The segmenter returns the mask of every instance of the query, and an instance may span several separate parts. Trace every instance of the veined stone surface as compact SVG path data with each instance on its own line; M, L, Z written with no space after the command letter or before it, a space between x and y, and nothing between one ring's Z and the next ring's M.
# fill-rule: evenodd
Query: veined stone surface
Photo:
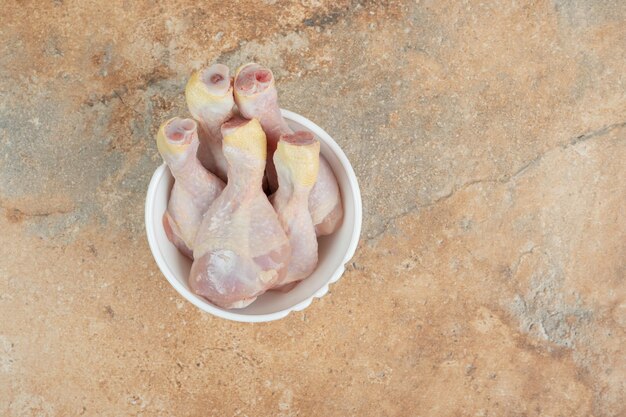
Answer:
M543 416L616 416L626 414L626 5L625 1L426 1L406 2L309 0L237 2L57 1L6 1L0 10L0 415L6 416ZM344 149L360 180L364 206L364 226L361 244L343 279L324 298L278 322L254 325L230 322L202 313L180 297L161 275L148 249L143 222L143 204L150 175L161 162L153 139L160 122L172 116L186 116L183 89L191 70L219 61L234 68L253 59L271 68L277 77L281 106L304 115L326 129Z

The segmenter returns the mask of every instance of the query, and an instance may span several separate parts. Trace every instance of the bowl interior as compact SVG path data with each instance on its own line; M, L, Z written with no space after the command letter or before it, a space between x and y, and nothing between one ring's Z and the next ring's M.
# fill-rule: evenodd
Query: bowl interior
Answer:
M162 223L162 216L165 211L173 181L170 171L166 166L162 166L162 174L155 185L154 204L147 210L152 210L151 223L146 226L152 227L156 244L152 249L156 260L165 276L182 295L204 310L223 317L235 319L239 316L259 316L284 312L284 316L293 307L305 302L317 293L324 290L329 283L338 280L344 270L344 264L353 256L360 230L360 195L354 174L345 156L338 146L322 129L300 116L284 111L283 113L290 127L295 130L307 130L314 134L320 142L321 152L329 163L337 178L342 195L344 217L341 227L333 234L319 239L319 262L317 268L310 277L300 283L288 293L282 293L270 291L260 296L254 303L243 309L225 310L192 293L189 289L187 281L192 261L182 255L167 239Z

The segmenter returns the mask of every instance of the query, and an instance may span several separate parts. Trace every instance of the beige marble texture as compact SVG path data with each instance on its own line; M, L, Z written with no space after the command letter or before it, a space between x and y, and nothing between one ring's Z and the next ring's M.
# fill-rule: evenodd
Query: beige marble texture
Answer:
M0 12L0 416L624 416L626 409L626 2L618 0L490 1L246 1L4 1ZM219 60L234 68L253 59L274 69L283 107L305 115L333 134L354 165L363 192L364 228L359 248L345 275L324 298L278 322L252 325L225 321L203 313L182 299L161 275L150 254L143 224L143 204L149 178L160 162L153 137L161 120L186 113L182 89L191 70Z

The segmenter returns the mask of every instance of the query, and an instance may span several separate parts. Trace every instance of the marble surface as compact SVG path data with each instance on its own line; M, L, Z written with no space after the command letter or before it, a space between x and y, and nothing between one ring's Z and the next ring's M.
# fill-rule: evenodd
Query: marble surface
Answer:
M626 2L617 0L360 2L327 0L229 2L145 1L9 1L0 12L0 416L617 416L626 414L626 215ZM219 60L233 68L252 59L270 66L277 76L282 106L311 118L334 136L352 161L363 191L364 227L359 249L342 280L321 300L279 322L255 325L229 322L204 314L182 299L160 274L148 250L143 223L143 203L149 178L160 162L153 137L161 120L186 113L182 89L191 70Z

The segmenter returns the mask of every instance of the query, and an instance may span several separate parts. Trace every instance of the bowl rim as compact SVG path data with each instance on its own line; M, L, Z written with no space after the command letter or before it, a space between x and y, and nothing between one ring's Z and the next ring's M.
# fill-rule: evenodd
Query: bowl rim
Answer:
M329 147L341 163L345 170L352 189L352 196L354 200L354 227L346 253L341 265L329 277L326 282L305 300L279 311L265 314L251 315L222 310L210 304L199 299L179 282L174 273L170 268L160 250L156 237L156 230L152 227L153 221L152 209L155 203L157 187L164 178L168 168L165 163L159 166L153 174L147 192L145 206L145 224L147 237L150 249L154 259L161 272L178 293L201 310L221 318L241 322L266 322L280 319L285 317L292 311L300 311L309 306L314 298L321 298L328 290L330 284L335 282L345 273L345 265L355 254L360 236L362 224L362 200L357 178L353 168L344 152L329 134L316 124L303 116L281 108L281 113L284 118L300 124L313 132L317 136L323 139L324 143Z

